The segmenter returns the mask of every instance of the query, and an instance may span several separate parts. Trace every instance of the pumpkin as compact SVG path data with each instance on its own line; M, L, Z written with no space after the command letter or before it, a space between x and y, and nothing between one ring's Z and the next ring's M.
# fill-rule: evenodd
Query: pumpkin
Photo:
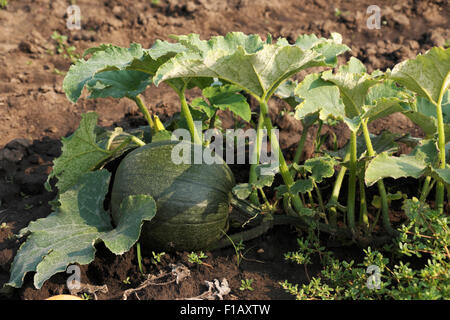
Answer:
M227 232L231 192L235 182L233 174L226 163L221 158L219 163L209 164L204 163L176 164L171 157L175 146L189 147L193 160L195 149L204 151L204 147L198 145L194 148L193 143L166 140L150 143L131 152L121 161L115 173L111 197L111 208L113 221L118 221L120 213L120 205L123 199L130 195L146 194L152 196L156 202L157 212L152 221L145 222L142 228L140 241L144 250L156 249L161 250L192 250L207 249L223 236L223 232Z

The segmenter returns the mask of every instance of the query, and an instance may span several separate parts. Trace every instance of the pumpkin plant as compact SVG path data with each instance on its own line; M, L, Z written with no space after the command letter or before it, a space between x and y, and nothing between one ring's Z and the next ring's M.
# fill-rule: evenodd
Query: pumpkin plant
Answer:
M382 179L386 176L380 167L390 163L394 169L389 176L411 175L418 177L425 174L437 181L437 205L441 207L443 185L448 185L450 180L445 155L445 131L443 106L448 96L448 51L433 50L429 58L442 59L445 73L432 84L426 79L418 86L405 79L417 67L416 62L404 63L386 75L378 71L368 74L360 61L354 58L334 72L330 70L308 75L298 84L290 78L309 67L335 67L338 55L348 50L337 33L329 39L308 35L300 36L293 45L283 38L274 41L270 35L264 42L259 36L234 32L202 41L198 35L174 36L175 43L157 40L150 49L144 49L137 43L128 48L106 45L88 49L83 57L71 67L64 80L63 88L69 100L76 103L85 87L92 98L127 98L134 101L149 125L125 132L121 127L110 130L97 126L98 115L92 112L82 115L79 128L69 137L63 139L62 155L56 159L46 187L51 189L54 177L58 193L49 216L31 223L19 235L28 237L19 250L12 265L9 287L21 287L26 273L35 271L34 284L37 289L55 273L63 271L71 263L88 264L94 259L96 243L102 242L115 254L125 253L139 240L147 251L152 249L195 250L215 248L259 236L276 224L291 224L337 234L337 211L344 211L348 228L341 232L353 238L359 225L367 234L369 229L365 185L377 184L383 224L387 232L392 232L388 214L388 203L397 197L387 192ZM242 92L252 96L259 104L256 145L252 148L252 159L257 161L251 165L248 183L237 185L229 167L208 145L211 141L203 137L203 130L218 127L218 110L227 110L247 122L251 122L251 109ZM368 129L369 122L399 111L420 119L436 115L437 149L433 139L417 141L415 151L406 157L391 157L399 137L391 134L372 136ZM269 112L269 101L274 94L296 107L296 116L303 124L304 130L292 165L288 166L275 135ZM351 130L350 143L342 150L327 153L301 163L300 158L308 129L316 123L322 124L331 119L343 120ZM141 95L148 86L163 83L171 87L179 97L181 116L165 128L156 115L151 115L144 103ZM268 172L267 164L259 164L263 129L268 131L272 154L278 155L279 165L276 172ZM278 170L284 183L277 187L277 196L283 203L287 215L274 215L278 202L270 203L263 190L272 186ZM341 167L336 177L331 196L327 203L319 184L334 177L337 164ZM337 201L347 170L349 174L347 205L343 206ZM173 140L171 129L186 128L190 131L190 141ZM224 238L224 234L235 221L251 228ZM185 92L198 87L203 95L188 103ZM212 164L191 162L198 156L206 153L215 159ZM360 184L360 221L356 224L356 198L358 177ZM424 104L436 105L436 114L421 115L418 110L428 110ZM174 149L192 160L176 162L173 158ZM231 218L230 204L238 209L240 216ZM428 193L434 182L423 188ZM195 119L202 122L196 127Z
M395 178L406 176L417 178L426 176L420 198L424 201L429 193L433 184L432 180L436 181L436 205L439 212L443 212L444 207L445 187L449 188L450 180L450 170L447 163L447 152L446 145L450 140L450 96L449 92L450 78L450 48L445 49L437 47L432 49L425 54L398 64L388 74L389 78L414 94L416 101L405 107L404 114L421 127L428 138L436 142L437 150L431 147L427 149L429 151L417 159L417 153L407 157L389 157L384 154L374 159L370 165L372 177L366 182L370 183L384 176L391 176ZM389 166L393 169L389 172L380 170L381 166ZM413 162L410 166L404 164ZM438 151L438 160L435 156Z
M335 42L316 38L317 50L304 50L297 46L291 46L283 39L276 45L264 42L257 36L247 36L241 33L232 33L224 37L217 37L208 42L211 48L205 48L195 35L178 38L179 43L170 43L158 40L149 50L133 43L129 48L104 45L86 50L84 57L91 55L90 60L80 59L71 67L64 80L63 88L70 101L76 102L85 86L91 94L91 98L109 97L130 99L135 102L149 124L150 130L141 128L128 132L118 128L107 130L96 125L98 116L94 113L84 114L76 132L63 140L62 155L54 161L54 167L45 187L50 188L51 179L56 178L57 198L52 203L53 213L46 218L33 222L21 232L21 236L29 235L13 261L9 286L20 287L27 272L36 271L33 284L39 289L45 280L73 263L88 264L93 260L97 243L101 241L114 253L123 254L139 239L143 227L143 242L175 249L209 248L227 230L229 206L234 179L229 168L224 162L213 165L176 165L170 162L169 155L174 147L191 142L168 141L168 135L157 135L164 130L157 125L157 118L152 118L139 95L151 83L160 84L163 80L179 95L182 115L190 131L193 143L202 148L201 132L195 126L185 94L187 89L199 87L209 102L208 108L200 101L197 106L202 106L205 114L213 108L220 109L226 108L248 120L248 106L238 94L238 90L248 89L268 98L280 83L304 67L322 65L335 61ZM207 55L248 59L246 49L253 56L267 83L259 83L253 74L248 74L243 86L239 81L230 81L219 72L209 75L199 70L197 74L173 75L178 59L187 66L196 61L204 62ZM113 160L122 160L111 182L111 173L105 169ZM267 113L267 99L261 101L265 125L271 129L271 123ZM218 67L223 71L238 67L232 59ZM224 87L205 89L215 83L214 78L221 78L225 82ZM276 57L272 67L264 71L265 61L271 56ZM112 183L111 204L104 208L103 204ZM241 73L249 72L252 64L245 64ZM136 172L136 167L152 173L148 175ZM338 53L347 47L338 44ZM109 209L112 214L112 221L109 217ZM153 224L147 223L156 218Z

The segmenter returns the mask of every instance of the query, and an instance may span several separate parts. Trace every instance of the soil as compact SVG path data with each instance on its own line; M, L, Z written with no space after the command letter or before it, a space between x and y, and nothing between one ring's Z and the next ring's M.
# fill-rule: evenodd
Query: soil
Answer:
M133 102L125 100L98 99L90 100L82 98L74 105L67 100L61 87L63 74L70 67L70 60L57 52L57 43L50 37L54 31L67 36L69 44L75 47L78 54L90 47L105 43L127 46L135 41L149 48L156 39L168 40L170 34L198 33L204 38L233 31L259 34L264 38L269 32L275 37L282 36L293 42L299 34L314 33L319 36L329 36L330 32L341 32L344 41L352 50L351 54L362 60L370 70L392 68L396 63L424 52L434 46L442 46L450 37L449 17L450 9L446 0L424 1L353 1L335 0L331 6L329 1L271 0L194 0L126 1L122 0L100 1L77 0L76 4L81 8L82 29L69 31L66 27L67 8L71 1L26 0L18 1L11 0L6 8L0 10L0 133L0 224L5 223L0 229L0 288L8 279L11 262L20 244L13 236L31 221L48 215L51 211L49 203L56 195L45 190L44 183L52 169L52 160L61 153L60 137L69 135L77 128L82 113L95 110L99 115L99 125L109 127L118 125L128 128L140 124L142 120ZM232 292L225 299L290 299L278 283L285 280L294 283L307 283L308 279L320 271L317 265L310 266L307 274L304 268L284 261L283 254L296 249L296 232L286 227L277 227L258 239L245 243L248 251L238 267L233 248L205 252L209 256L201 266L188 263L187 252L167 253L157 265L148 256L144 260L144 272L156 275L166 272L170 273L171 264L181 263L190 269L190 276L177 284L152 285L130 296L129 299L178 299L198 296L207 289L204 281L227 279ZM107 285L108 293L97 293L98 299L121 299L125 290L137 287L146 278L138 272L134 249L122 256L114 256L100 244L95 261L88 266L82 266L82 282L94 285ZM281 129L280 141L288 160L292 158L302 130L301 125L290 115L280 116L280 111L288 108L282 102L275 99L270 103L273 122ZM59 293L67 293L66 285L67 273L53 276L39 291L33 288L30 275L26 276L24 287L11 293L6 298L21 299L43 299ZM144 94L147 104L163 121L179 111L178 99L162 84L159 88L149 88ZM369 129L376 134L388 129L392 132L422 136L422 132L404 116L396 114L388 118L375 121ZM367 6L377 4L381 10L381 29L367 29ZM331 129L325 126L322 133L332 129L336 134L339 146L344 146L349 136L348 130L342 125ZM350 247L334 248L339 255L357 259L358 253ZM246 181L246 170L235 165L233 169L239 182ZM242 279L253 279L253 291L239 289ZM311 130L303 158L311 157L313 130ZM227 114L223 114L224 123L228 120ZM341 63L350 56L340 57Z

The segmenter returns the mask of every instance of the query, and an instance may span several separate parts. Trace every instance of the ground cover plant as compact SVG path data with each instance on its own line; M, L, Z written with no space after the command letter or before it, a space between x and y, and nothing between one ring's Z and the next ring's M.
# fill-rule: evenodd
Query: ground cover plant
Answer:
M430 237L439 242L439 250L447 251L429 263L439 266L435 282L429 284L435 292L428 296L440 298L448 296L448 285L439 281L448 268L447 225L444 210L450 191L450 170L447 157L449 116L450 49L434 48L425 54L399 64L391 70L368 73L362 62L353 57L345 64L337 66L337 56L348 50L337 33L327 39L309 35L299 36L293 45L283 38L262 40L260 36L231 33L204 41L194 34L174 37L175 43L158 41L148 50L135 43L128 48L104 45L90 49L71 67L65 78L63 88L68 98L75 103L85 87L92 98L127 98L134 101L149 125L127 132L118 127L111 131L97 126L97 114L85 113L74 135L63 139L62 155L55 161L46 188L57 188L58 196L52 204L54 214L32 223L20 233L29 236L14 259L9 286L20 287L26 273L35 271L34 284L37 289L55 273L65 270L72 263L87 264L93 261L96 243L103 242L112 253L123 254L139 241L146 250L165 249L197 250L235 244L260 235L276 224L290 224L299 230L318 231L345 241L351 240L364 245L386 244L400 236L403 253L433 252L437 251L414 242L412 251L406 250L408 239L401 238L417 225L419 211L425 224L432 218L431 234L415 230L418 239ZM250 149L250 157L257 160L250 167L248 183L236 185L227 164L172 164L169 155L175 146L184 145L214 154L216 143L202 133L207 129L222 129L217 118L217 110L230 110L238 120L256 129L256 142ZM321 150L319 135L317 139L316 157L299 162L305 140L301 137L293 164L288 164L277 140L269 113L269 100L276 95L295 108L295 117L303 123L305 132L314 125L342 121L351 131L350 142L343 150ZM165 126L146 107L140 94L150 85L157 85L167 83L180 98L181 116ZM367 127L370 122L394 113L400 111L425 129L426 139L388 134L373 136ZM419 178L423 185L414 195L388 191L383 179L402 177ZM301 299L306 294L315 297L335 297L343 291L320 286L315 278L303 291L287 283L282 286ZM400 231L392 227L389 212L392 201L403 201L412 222ZM264 128L279 164L269 175L259 163ZM187 128L191 141L169 141L175 128ZM260 106L256 123L252 122L250 107L243 93L252 96ZM429 198L434 187L434 209L411 209L419 198L423 203ZM299 72L314 67L322 67L327 70L309 74L300 83L292 79ZM233 219L250 228L224 237ZM413 146L413 151L407 156L394 156L400 142ZM200 88L202 96L188 104L185 91ZM386 265L381 258L368 251L368 263ZM241 218L229 217L230 204L241 210ZM287 259L307 264L307 258L291 253ZM344 297L363 298L368 294L344 291ZM320 189L326 184L333 184L331 196L325 196ZM274 188L278 200L271 202L264 192ZM408 271L404 268L397 277L399 284ZM115 161L121 163L111 173L109 165ZM379 220L385 232L375 232ZM369 215L375 207L377 214L372 221ZM344 181L347 196L342 205ZM278 173L283 183L274 185ZM399 298L401 294L388 293L388 297ZM376 195L368 187L377 184ZM304 251L310 245L301 241ZM343 284L337 280L336 289Z

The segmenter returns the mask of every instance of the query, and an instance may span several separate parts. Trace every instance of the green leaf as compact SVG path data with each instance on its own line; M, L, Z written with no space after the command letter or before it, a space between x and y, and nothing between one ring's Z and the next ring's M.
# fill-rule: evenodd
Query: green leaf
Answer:
M208 99L212 106L221 110L229 110L244 120L248 122L251 120L251 110L246 98L243 95L239 94L240 88L236 86L232 85L225 85L221 86L212 86L205 88L201 93Z
M369 90L365 98L365 104L363 107L363 118L368 119L370 122L390 115L396 112L400 112L404 111L404 104L411 98L404 90L400 88L391 80L384 80L383 82L373 85Z
M84 87L89 81L93 80L95 75L100 72L124 70L132 70L144 73L153 76L160 65L178 53L186 49L180 44L173 44L163 41L157 40L151 49L142 49L141 45L134 43L130 45L130 48L123 48L111 45L103 45L86 51L92 54L91 58L87 60L81 59L71 66L63 81L63 89L70 101L75 102L78 100ZM145 77L141 74L138 83L139 91L146 82L142 79ZM113 77L116 82L119 75L128 75L125 73L111 73L108 78ZM108 79L110 87L112 79ZM121 85L125 82L121 80Z
M367 72L367 70L363 63L358 59L354 57L351 57L347 64L345 65L340 66L339 71L339 72L348 73L358 74Z
M233 187L232 191L234 195L236 195L239 199L243 200L247 199L250 195L252 193L253 189L251 185L247 183L242 183L244 184L237 184L237 185Z
M302 179L295 181L295 183L290 188L292 193L304 193L309 192L313 190L313 180L311 179Z
M283 100L287 103L292 107L295 108L298 104L302 102L302 99L295 94L295 90L298 86L298 82L296 81L291 80L287 80L280 85L275 92L275 96Z
M202 111L207 115L208 119L211 119L214 115L217 109L209 104L204 100L201 98L199 97L192 100L191 105L194 109L197 109Z
M437 103L441 94L447 89L450 83L450 48L445 49L440 47L434 47L425 54L419 55L414 59L401 62L394 67L389 77L408 89L429 100Z
M320 119L325 121L329 118L342 119L346 118L345 107L341 98L338 87L327 82L321 79L320 74L312 74L305 77L305 79L299 84L295 90L295 94L304 101L296 106L296 118L301 120L307 116L319 112Z
M325 62L328 66L332 66L336 65L337 61L337 56L349 50L349 49L346 45L342 44L342 36L337 33L331 33L331 39L323 38L318 38L314 35L306 35L298 37L295 44L304 50L312 49L320 53L323 58Z
M75 185L80 177L87 172L95 168L113 155L113 151L102 148L100 145L105 145L101 141L97 143L97 138L95 132L98 116L95 112L91 112L83 115L79 127L69 138L62 138L63 143L61 156L55 159L53 169L47 181L55 177L59 180L56 185L60 193L67 191L71 186Z
M379 180L388 177L396 179L403 177L409 177L418 178L427 172L428 168L434 166L438 156L438 152L435 143L432 141L427 141L422 145L420 145L413 150L410 155L405 155L398 157L390 156L385 152L378 155L372 160L369 163L365 175L365 182L367 186L371 186Z
M109 97L116 98L128 97L130 98L135 97L139 94L142 93L151 82L150 75L139 71L129 70L119 70L115 71L108 71L97 73L92 79L87 82L87 88L90 93L89 98L105 98Z
M369 88L379 81L367 73L355 73L349 71L355 71L356 67L352 66L356 63L354 58L345 66L341 67L338 73L333 74L331 70L325 71L322 75L322 79L333 83L339 88L345 108L345 113L348 118L353 118L358 116L363 112L362 107L364 105Z
M96 73L105 70L113 70L122 69L132 61L143 57L144 53L142 47L138 44L131 44L130 48L123 48L111 45L100 47L90 52L94 54L88 61L81 59L78 62L71 66L63 81L63 89L70 101L76 102L80 96L85 84L93 78Z
M309 50L304 50L295 45L289 45L283 42L271 44L264 43L257 35L245 35L239 32L232 32L224 36L213 37L208 41L200 40L197 35L182 36L177 38L184 46L189 47L190 51L179 54L167 62L159 69L154 78L154 83L157 85L163 81L178 78L201 77L219 78L237 86L256 97L261 98L269 98L281 83L300 70L313 66L326 65L326 57L313 49Z
M443 181L445 184L450 185L450 166L448 165L447 164L446 168L433 169L433 173L437 174L434 176L439 180Z
M272 184L274 180L274 176L272 175L262 175L258 177L257 181L252 184L253 186L257 188L270 187Z
M311 173L310 178L317 183L321 183L324 178L328 178L334 176L334 166L337 164L334 158L328 157L318 157L310 159L305 161L304 166L305 170Z
M109 214L103 210L103 201L108 190L110 174L107 170L86 173L80 180L79 183L60 195L60 206L47 217L31 222L29 226L21 231L21 235L30 234L25 243L21 245L12 265L10 279L6 285L14 287L21 287L26 273L35 271L34 280L34 285L38 290L48 278L57 273L64 271L68 265L75 263L82 264L88 264L93 261L95 253L95 244L101 241L116 255L122 254L130 249L138 239L143 221L149 221L156 215L156 204L150 196L145 195L131 196L123 201L121 208L127 214L122 214L116 228L112 228Z

